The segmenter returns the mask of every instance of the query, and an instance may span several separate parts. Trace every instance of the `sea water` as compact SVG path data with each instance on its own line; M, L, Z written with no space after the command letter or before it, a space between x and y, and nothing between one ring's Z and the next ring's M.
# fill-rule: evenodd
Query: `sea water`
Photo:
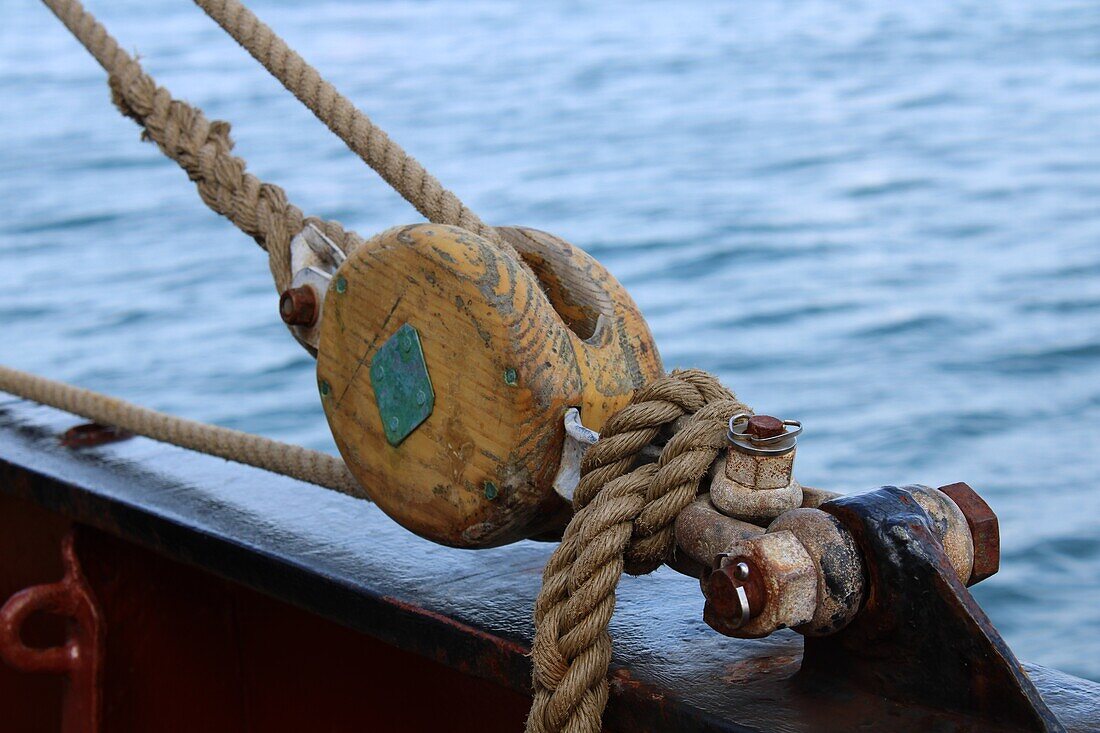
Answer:
M584 247L625 284L647 317L667 365L714 370L754 408L805 423L796 473L805 484L849 493L886 484L969 482L996 508L1002 527L1002 570L974 592L1020 657L1100 681L1100 5L1093 0L889 3L801 0L742 2L254 2L255 11L487 221L541 227ZM203 206L188 179L111 106L103 72L44 7L30 0L1 0L0 5L0 361L182 415L333 451L316 393L312 362L281 326L264 255L252 241ZM301 209L369 234L420 218L192 4L183 0L99 0L90 7L172 93L233 124L237 149L257 176L282 186Z

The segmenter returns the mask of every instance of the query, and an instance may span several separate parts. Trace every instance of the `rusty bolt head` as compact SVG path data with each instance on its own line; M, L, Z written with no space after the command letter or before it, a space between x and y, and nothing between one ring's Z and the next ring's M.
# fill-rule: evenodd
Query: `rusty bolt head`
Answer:
M768 438L778 436L784 434L785 430L783 422L779 419L775 417L767 415L753 415L748 420L746 431L748 434L758 438Z
M987 503L968 484L960 482L938 488L942 493L947 495L959 508L965 517L973 538L974 552L973 568L967 585L971 586L995 574L999 568L999 525L997 517Z
M134 435L120 428L94 423L88 423L69 428L61 437L61 444L66 447L76 448L97 446L129 439Z
M749 603L749 620L759 615L766 602L766 591L762 577L751 560L744 558L730 559L721 556L716 562L716 567L703 579L703 591L707 601L704 611L704 620L713 628L721 633L729 635L739 626L742 616L742 607L737 591L738 586L743 588Z
M314 325L317 319L318 307L318 300L314 290L309 284L296 288L291 288L282 293L280 298L279 309L281 316L286 325L308 327Z

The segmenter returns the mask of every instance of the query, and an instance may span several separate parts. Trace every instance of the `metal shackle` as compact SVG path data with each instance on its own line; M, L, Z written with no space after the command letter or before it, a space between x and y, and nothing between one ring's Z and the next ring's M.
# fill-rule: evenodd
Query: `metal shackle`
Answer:
M808 636L830 635L844 628L856 617L868 592L868 575L861 551L851 532L833 515L826 510L804 507L783 513L764 530L715 513L705 518L722 529L688 532L690 520L703 521L704 509L693 507L683 526L677 525L680 549L686 553L695 537L694 555L699 553L702 537L733 540L713 556L711 564L702 571L702 584L707 603L703 618L722 634L744 638L758 638L788 627ZM929 526L960 582L971 586L996 572L1000 553L996 517L985 502L966 484L954 484L938 489L913 484L903 489L927 516ZM713 551L718 545L711 543L704 551Z

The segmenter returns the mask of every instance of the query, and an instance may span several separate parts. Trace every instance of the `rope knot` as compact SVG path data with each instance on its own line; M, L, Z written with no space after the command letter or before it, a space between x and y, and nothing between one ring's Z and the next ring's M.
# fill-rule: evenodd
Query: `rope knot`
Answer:
M677 516L697 495L700 482L726 443L727 421L732 415L749 409L714 377L700 370L678 370L640 389L630 404L604 423L600 440L588 450L582 463L582 477L574 494L575 513L544 571L543 586L535 606L536 633L533 648L535 697L527 725L528 733L559 731L598 731L608 692L607 673L611 658L611 642L607 629L615 604L615 590L621 573L648 574L670 558L674 545L673 525ZM671 432L656 463L643 462L643 451Z

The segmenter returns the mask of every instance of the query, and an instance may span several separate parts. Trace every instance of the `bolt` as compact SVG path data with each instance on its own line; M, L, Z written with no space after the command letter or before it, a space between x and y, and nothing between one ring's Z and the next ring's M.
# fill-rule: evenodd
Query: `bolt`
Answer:
M486 481L483 486L485 499L494 500L499 495L498 488L492 481Z
M775 417L767 415L754 415L749 418L746 430L748 434L758 438L769 438L781 435L786 431L782 421Z
M325 380L321 380L319 384L319 391L322 396L328 396L331 391L331 387L329 383Z
M795 534L788 529L750 537L737 541L716 558L711 571L703 577L702 589L707 601L704 611L704 620L719 633L746 638L758 638L783 628L797 627L812 620L817 608L817 565ZM737 576L740 562L748 567L747 577L742 581Z
M726 624L734 624L734 628L739 625L742 614L741 602L736 591L738 587L743 587L749 603L749 618L755 618L763 609L766 598L766 592L762 578L747 559L728 560L720 557L717 567L705 578L703 589L712 618Z
M418 390L416 394L416 401L417 405L422 406L426 403L426 393L422 390Z
M390 429L396 432L399 426L400 422L398 417L395 416L390 418L389 423Z
M400 337L400 347L403 352L409 352L412 347L412 339L407 333L403 333Z
M96 446L128 439L134 435L119 428L98 423L88 423L69 428L61 437L61 444L66 447L75 448Z
M280 315L286 324L293 326L310 327L316 323L318 312L318 302L315 290L310 286L307 285L295 288L291 288L283 292L280 297L279 307Z
M505 383L510 386L515 386L517 383L517 372L515 368L510 367L505 370L503 376Z
M973 568L967 585L971 586L995 574L999 568L999 523L996 515L985 501L968 484L960 482L938 488L939 491L948 496L961 510L971 531L973 543Z
M342 294L346 292L347 288L347 280L343 275L337 278L335 284L335 288L336 292Z

